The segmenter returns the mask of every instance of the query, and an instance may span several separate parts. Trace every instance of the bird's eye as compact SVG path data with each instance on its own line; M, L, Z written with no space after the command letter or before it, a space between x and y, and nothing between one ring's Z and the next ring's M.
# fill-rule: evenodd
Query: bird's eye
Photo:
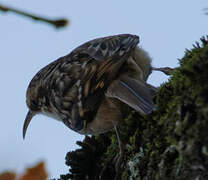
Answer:
M35 102L37 101L31 100L30 105L30 109L34 111L38 111L40 109L37 103Z
M76 58L80 58L80 59L89 57L89 55L85 53L80 53L76 55Z

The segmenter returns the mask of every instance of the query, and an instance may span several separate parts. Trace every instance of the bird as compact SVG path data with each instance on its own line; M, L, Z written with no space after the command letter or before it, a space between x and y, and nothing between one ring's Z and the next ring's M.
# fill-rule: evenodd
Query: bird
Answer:
M119 142L120 152L122 155L122 145L117 128L122 118L121 105L126 104L136 111L144 115L149 114L154 110L154 99L157 92L157 88L147 83L147 79L153 70L158 70L168 74L170 69L164 68L153 68L151 64L151 59L148 53L142 47L138 46L140 40L139 36L130 34L119 34L95 39L87 42L74 49L71 53L59 58L40 70L33 78L29 84L26 94L26 103L29 109L24 122L23 129L23 139L25 137L28 126L34 116L38 114L42 114L51 117L64 123L70 129L80 134L87 135L95 135L104 133L114 128Z

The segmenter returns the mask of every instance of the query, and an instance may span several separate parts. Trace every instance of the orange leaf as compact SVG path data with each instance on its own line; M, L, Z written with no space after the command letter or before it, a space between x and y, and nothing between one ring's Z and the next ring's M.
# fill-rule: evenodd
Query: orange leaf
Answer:
M0 175L0 180L15 180L16 174L12 172L5 172L1 174Z
M40 163L34 167L32 168L28 168L26 172L19 180L47 180L48 175L45 169L45 165L44 162L42 162Z

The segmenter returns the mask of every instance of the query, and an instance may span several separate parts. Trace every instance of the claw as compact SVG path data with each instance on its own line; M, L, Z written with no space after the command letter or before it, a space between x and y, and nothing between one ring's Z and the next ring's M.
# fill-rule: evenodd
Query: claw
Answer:
M160 71L166 74L167 75L172 75L174 68L167 67L163 67L159 68L152 67L152 70L159 71Z
M120 179L119 178L122 168L121 166L124 158L125 152L125 145L121 140L120 135L119 137L119 132L116 126L114 126L115 132L116 130L116 135L118 140L119 148L120 149L119 156L116 161L115 167L116 173L115 179L114 180Z

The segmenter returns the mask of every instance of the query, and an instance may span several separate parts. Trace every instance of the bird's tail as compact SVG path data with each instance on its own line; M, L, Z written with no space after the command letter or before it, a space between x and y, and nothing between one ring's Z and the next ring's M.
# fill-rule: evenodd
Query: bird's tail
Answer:
M148 114L152 112L154 109L154 105L153 100L156 94L157 90L158 89L153 86L148 84L131 78L130 77L127 77L123 78L119 79L121 80L117 80L109 87L107 92L106 95L112 97L116 98L127 104L137 111L138 111L144 114Z

